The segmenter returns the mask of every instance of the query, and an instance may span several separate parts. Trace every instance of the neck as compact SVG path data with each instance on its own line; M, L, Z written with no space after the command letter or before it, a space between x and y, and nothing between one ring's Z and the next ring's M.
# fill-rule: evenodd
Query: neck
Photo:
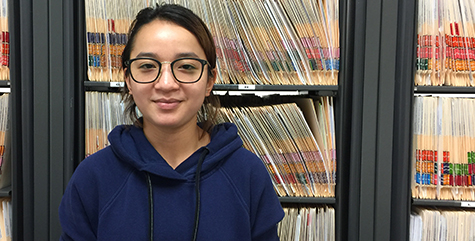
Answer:
M203 135L203 130L198 125L194 124L195 125L190 125L177 129L157 128L153 126L148 126L144 125L144 133L146 137L152 145L157 151L167 162L174 169L179 165L198 149L208 144L210 140L208 132Z

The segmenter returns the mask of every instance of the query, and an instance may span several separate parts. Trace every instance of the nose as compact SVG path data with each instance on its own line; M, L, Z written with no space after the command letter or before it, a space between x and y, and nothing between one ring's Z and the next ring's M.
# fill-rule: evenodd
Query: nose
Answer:
M158 89L169 90L173 90L178 88L179 86L178 82L176 81L171 69L171 65L168 63L162 63L161 71L159 76L158 78L154 83L154 87Z

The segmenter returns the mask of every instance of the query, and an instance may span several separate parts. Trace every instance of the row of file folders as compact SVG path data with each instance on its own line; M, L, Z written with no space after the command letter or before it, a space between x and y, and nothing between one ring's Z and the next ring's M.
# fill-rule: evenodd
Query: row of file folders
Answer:
M138 0L85 0L86 28L88 63L88 80L122 82L121 55L127 41L127 32L130 24L140 9L154 5L158 2L175 3L189 8L205 22L213 36L217 54L217 83L222 84L323 85L337 85L340 58L339 37L339 0L260 0L221 0L217 1L187 0L146 1Z
M0 189L7 187L11 185L11 163L10 152L8 148L11 140L10 136L9 125L9 118L10 112L9 110L10 94L6 93L0 94Z
M10 72L9 68L10 58L10 48L9 41L10 39L9 35L8 22L8 5L7 7L8 0L0 0L0 80L10 80Z
M442 96L416 96L414 100L414 122L412 170L413 175L412 188L412 194L413 198L428 199L457 200L475 201L475 195L475 98L446 97Z
M240 96L233 106L224 106L220 108L218 122L231 122L236 124L238 128L238 133L242 139L244 147L259 156L267 168L273 182L274 188L279 196L314 197L334 197L335 193L336 173L335 135L333 101L332 97L321 97L317 99L291 97L287 100L282 97L269 98L269 104L262 103L256 104L254 100L244 104ZM117 124L129 124L124 118L123 111L124 107L119 93L101 92L86 92L86 122L85 151L87 156L108 145L107 135Z
M11 241L12 239L12 209L11 198L9 197L4 197L0 198L0 241Z
M442 85L453 86L475 86L475 29L473 24L475 21L475 2L471 0L449 0L445 1L433 0L419 0L417 10L418 10L417 29L417 47L415 85L429 85L438 86Z
M283 206L285 214L283 220L278 225L278 234L281 241L293 241L297 240L308 241L335 241L335 212L334 208L326 205L321 206L303 207Z
M409 241L430 241L435 240L439 241L462 240L475 240L475 210L465 210L458 208L450 208L442 209L430 208L414 207L410 216L410 228Z

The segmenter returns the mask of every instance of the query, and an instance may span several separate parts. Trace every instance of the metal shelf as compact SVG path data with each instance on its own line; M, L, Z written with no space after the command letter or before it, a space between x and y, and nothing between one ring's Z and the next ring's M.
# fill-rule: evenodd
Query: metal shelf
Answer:
M6 186L8 187L5 187L1 189L0 190L0 197L10 197L11 195L12 190L11 186Z
M229 84L215 84L213 88L214 93L218 95L245 95L250 94L259 96L272 95L305 95L312 94L310 95L329 96L336 96L338 91L338 86L316 85L249 85L239 84L235 85Z
M336 203L336 199L334 198L325 198L307 197L279 197L279 199L281 203L292 204L332 204L332 205Z
M113 92L117 92L121 89L120 88L124 86L124 83L122 82L111 82L93 81L84 81L84 86L86 91L94 91Z
M10 81L6 80L0 80L0 94L6 93L10 93L11 91L10 85Z
M0 87L10 87L10 81L6 80L0 80Z
M218 95L244 95L251 94L260 96L267 95L305 95L310 94L324 96L336 96L338 91L338 86L318 85L255 85L233 84L215 84L213 88L214 93ZM124 82L110 82L88 81L84 81L84 86L86 91L99 91L118 92L124 86Z
M234 84L215 84L214 90L242 90L240 91L246 90L251 91L255 90L276 91L294 91L298 90L319 91L337 91L339 86L319 85L256 85Z
M475 94L475 87L465 87L445 86L415 86L414 89L414 93L418 93L422 94L426 93L447 94Z
M412 201L412 205L419 206L428 206L447 207L456 207L471 208L475 208L475 201L464 201L444 200L440 200L420 199L413 199Z

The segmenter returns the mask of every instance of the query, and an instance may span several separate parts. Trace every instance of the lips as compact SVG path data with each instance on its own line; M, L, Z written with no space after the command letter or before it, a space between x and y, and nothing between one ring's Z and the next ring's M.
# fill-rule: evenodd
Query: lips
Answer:
M174 99L167 99L164 98L153 101L158 105L159 108L166 110L170 110L176 108L181 102L180 100Z

